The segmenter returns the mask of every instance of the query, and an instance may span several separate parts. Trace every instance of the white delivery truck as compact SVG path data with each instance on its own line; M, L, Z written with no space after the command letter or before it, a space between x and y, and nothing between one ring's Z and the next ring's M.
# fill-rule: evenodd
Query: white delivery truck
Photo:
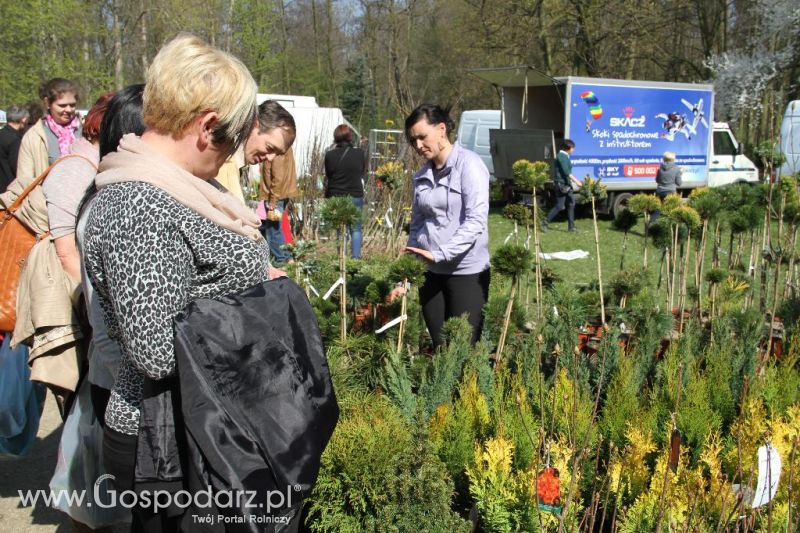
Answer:
M780 176L797 174L800 173L800 100L796 100L789 103L783 118L781 126L780 149L785 158L785 160L779 171Z
M490 130L500 128L502 119L500 110L464 110L461 115L458 122L458 128L456 140L460 145L478 154L486 165L493 180L494 168L490 147Z
M501 128L490 132L495 178L512 180L511 165L519 159L551 161L555 155L559 141L567 137L577 144L572 156L573 173L579 180L588 175L601 179L610 192L602 210L618 212L633 193L656 190L655 176L665 151L677 153L677 164L683 168L683 190L704 186L718 186L739 182L758 182L758 172L754 163L742 154L742 147L727 124L713 121L714 90L712 85L573 77L552 77L530 66L470 70L472 74L493 84L501 93Z

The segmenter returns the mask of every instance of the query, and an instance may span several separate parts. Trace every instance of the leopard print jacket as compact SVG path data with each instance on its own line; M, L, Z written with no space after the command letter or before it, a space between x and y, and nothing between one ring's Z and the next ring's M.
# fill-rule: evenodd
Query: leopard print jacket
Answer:
M268 279L269 253L265 242L254 243L247 238L224 229L179 203L159 188L142 182L126 182L107 186L98 193L88 215L83 250L86 271L97 292L109 335L120 344L122 355L119 371L106 412L105 421L110 428L128 435L138 435L140 406L144 378L163 379L175 373L173 319L190 302L199 298L212 298L241 291Z

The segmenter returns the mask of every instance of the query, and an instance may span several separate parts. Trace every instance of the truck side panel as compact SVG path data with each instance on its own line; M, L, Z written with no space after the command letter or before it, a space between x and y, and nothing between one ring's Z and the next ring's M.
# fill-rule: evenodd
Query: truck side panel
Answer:
M713 90L641 86L639 81L628 85L571 82L568 87L567 136L577 144L572 157L574 175L580 180L587 174L603 180L610 190L654 189L656 173L665 151L676 152L676 163L683 168L684 187L696 187L707 183L713 102Z

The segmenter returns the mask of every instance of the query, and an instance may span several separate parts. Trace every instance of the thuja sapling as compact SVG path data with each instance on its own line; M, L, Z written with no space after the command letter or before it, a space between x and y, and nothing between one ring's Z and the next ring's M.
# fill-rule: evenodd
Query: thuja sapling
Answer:
M605 325L606 321L603 287L602 271L600 251L600 240L597 220L596 205L596 201L601 200L607 197L607 190L601 179L594 179L590 175L586 175L578 192L581 203L591 203L593 220L593 224L596 250L599 291L600 295L601 315L601 324Z
M347 313L346 309L347 297L346 287L347 269L347 254L346 247L348 226L355 224L361 218L361 213L349 197L333 197L326 200L320 212L321 217L329 229L338 229L339 251L340 293L340 336L342 341L346 340L347 334Z

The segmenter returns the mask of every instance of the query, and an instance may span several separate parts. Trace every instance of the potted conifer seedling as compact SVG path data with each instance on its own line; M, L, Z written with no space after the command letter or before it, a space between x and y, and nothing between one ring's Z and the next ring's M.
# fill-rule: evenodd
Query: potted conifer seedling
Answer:
M543 291L542 282L542 273L540 259L540 252L538 204L537 192L543 188L550 179L550 165L543 161L532 162L527 160L518 160L512 165L512 169L516 184L520 187L531 190L532 194L533 214L532 220L534 243L534 257L536 284L537 308L537 318L541 320Z
M649 235L652 213L658 210L661 204L658 198L652 194L640 193L633 196L628 200L627 207L629 211L639 216L643 216L644 220L644 240L643 267L647 269L648 263L648 255L647 240Z
M419 286L422 283L424 274L427 268L425 263L413 255L403 255L390 266L389 276L390 280L402 284L401 305L401 317L405 317L407 310L407 304L408 290L411 285ZM403 344L403 339L406 319L402 318L398 327L397 351L400 352Z
M600 294L601 316L601 324L605 326L606 320L603 289L602 268L601 264L599 231L597 223L596 202L607 197L607 191L605 185L601 184L601 179L595 179L588 175L586 175L578 192L581 203L590 203L592 210L594 235L595 239L599 290Z
M361 213L349 197L333 197L326 200L320 212L321 217L329 229L337 228L338 233L340 284L340 336L342 341L346 341L347 333L347 311L346 307L347 297L346 289L347 267L347 228L357 222L361 218Z
M494 254L492 260L492 265L495 270L502 275L511 278L511 287L505 312L500 337L498 343L496 357L497 363L501 360L513 308L513 305L521 275L530 268L531 258L531 251L520 245L516 244L507 244L500 247Z

